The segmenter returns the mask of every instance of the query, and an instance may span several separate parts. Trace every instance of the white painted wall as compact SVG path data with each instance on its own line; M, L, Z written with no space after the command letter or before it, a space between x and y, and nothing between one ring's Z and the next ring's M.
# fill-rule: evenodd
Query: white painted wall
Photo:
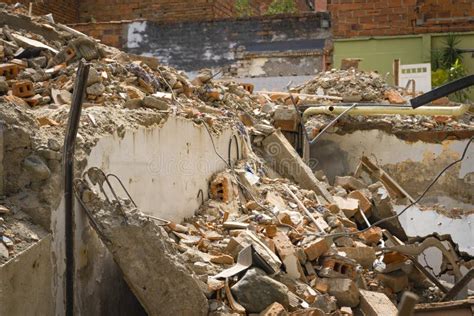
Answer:
M116 135L102 137L91 151L86 169L93 167L99 167L107 173L113 173L120 177L141 210L148 214L179 222L184 218L192 216L200 204L201 199L196 197L199 189L203 190L205 198L208 194L208 182L213 174L224 169L226 165L215 153L208 133L205 128L183 118L170 117L163 126L126 131L123 139ZM128 290L112 258L90 226L83 211L76 206L75 214L76 226L76 294L76 313L85 315L117 314L117 309L124 313L126 308L137 311L131 307L138 302L126 302L130 297ZM55 236L52 255L55 261L54 267L55 271L54 289L56 294L56 315L63 315L64 303L64 203L53 214L52 227ZM228 145L234 131L226 128L218 137L214 136L214 141L219 154L227 160ZM232 153L234 161L236 155L235 144ZM118 186L116 192L121 192ZM142 315L133 313L127 315Z
M135 201L141 210L148 214L179 222L185 217L192 216L194 211L200 206L200 200L196 197L200 188L203 192L207 196L209 179L214 173L225 169L225 164L214 152L209 135L204 127L195 125L192 121L185 119L172 117L167 120L163 127L150 129L142 128L136 131L126 133L125 137L121 140L117 135L102 138L91 152L88 161L88 168L93 166L101 168L106 172L116 174L124 183ZM233 134L232 130L226 130L218 138L214 136L216 147L221 155L227 160L227 153L229 140Z
M14 316L19 315L54 315L54 301L52 287L52 268L50 255L51 247L51 235L48 235L41 240L19 254L14 258L0 267L0 315L10 315Z

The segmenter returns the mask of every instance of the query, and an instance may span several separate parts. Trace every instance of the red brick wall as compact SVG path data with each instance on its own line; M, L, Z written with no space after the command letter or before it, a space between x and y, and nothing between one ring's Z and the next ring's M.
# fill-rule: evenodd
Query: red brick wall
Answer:
M28 8L31 1L33 4L33 14L38 15L43 15L47 14L52 13L54 18L56 22L64 23L74 23L79 21L79 0L38 0L34 1L28 0L3 0L1 1L10 4L14 4L19 2L23 4Z
M179 22L190 21L209 20L214 17L214 4L215 0L122 0L80 0L80 22L103 21L118 21L123 20L146 19L151 21L168 22Z
M328 9L331 14L333 33L335 37L343 38L363 36L402 35L436 32L474 31L474 0L468 0L328 0Z
M73 24L72 27L77 30L95 38L101 40L101 42L107 45L119 48L122 48L125 40L126 32L125 34L126 27L130 21L120 21L118 22L107 22L85 23Z
M96 21L101 22L140 19L146 19L151 21L164 22L180 22L205 21L215 19L228 18L235 17L235 0L80 0L80 22L87 22ZM256 16L264 14L272 0L251 0L250 3ZM309 9L304 0L295 0L299 12L307 12Z

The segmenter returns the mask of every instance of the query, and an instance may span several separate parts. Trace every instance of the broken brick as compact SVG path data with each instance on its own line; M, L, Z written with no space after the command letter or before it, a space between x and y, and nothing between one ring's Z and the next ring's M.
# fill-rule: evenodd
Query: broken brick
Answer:
M228 255L222 254L220 255L219 255L211 257L210 261L213 263L220 264L232 265L234 262L233 257Z
M298 279L304 279L304 273L301 266L296 253L295 248L286 234L282 233L283 232L278 232L274 238L272 239L275 245L275 248L280 258L285 266L287 274L292 277Z
M361 191L357 190L350 192L348 196L350 198L357 199L359 202L359 206L360 210L367 214L371 208L372 206L371 202L368 199Z
M371 227L367 230L363 232L358 235L366 244L370 245L377 244L382 238L382 232L381 228L374 226L376 227Z
M348 277L354 280L357 274L355 265L348 263L346 259L342 260L340 256L338 259L335 255L334 257L328 257L323 260L322 266L323 268L320 275L324 274L329 276L330 275L342 277Z
M259 314L259 316L286 316L289 314L288 313L284 307L284 306L277 302L274 302Z
M376 278L381 281L384 285L390 288L396 293L400 292L408 286L408 279L407 274L402 271L398 270L393 272L387 273L381 273L377 274Z
M399 92L393 89L390 89L385 91L384 96L391 104L405 104L406 102L406 100L401 96Z
M21 81L14 83L12 86L12 93L13 95L18 97L25 98L31 97L35 94L34 92L33 83L30 81Z
M0 76L2 76L6 78L8 80L15 79L17 76L19 72L19 66L15 64L9 63L3 63L5 64L0 64Z
M328 238L317 238L317 239L304 247L304 250L307 256L309 261L312 261L318 258L323 254L329 250L331 245L332 245L332 239Z
M338 251L341 251L345 253L347 257L354 260L358 263L363 267L368 269L372 267L374 261L375 261L376 257L374 248L365 246L366 245L362 246L364 247L357 245L354 247L342 247L338 248Z
M386 264L396 264L404 262L408 259L406 256L400 253L395 251L391 251L384 254L383 262Z
M359 202L357 199L349 198L345 198L337 196L333 197L337 205L349 219L351 217L358 211L359 207Z
M221 173L217 175L211 183L210 187L210 191L212 199L226 203L230 202L234 197L232 182L228 174Z

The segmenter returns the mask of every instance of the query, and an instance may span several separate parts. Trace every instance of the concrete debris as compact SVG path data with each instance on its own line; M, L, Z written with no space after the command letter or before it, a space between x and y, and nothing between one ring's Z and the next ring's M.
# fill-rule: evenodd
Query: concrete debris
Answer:
M94 221L98 223L101 237L117 262L132 290L150 315L207 315L208 309L208 303L200 285L201 281L197 278L196 274L216 273L214 269L208 269L208 264L198 261L191 267L186 265L179 255L175 248L175 244L167 235L164 229L154 221L149 219L130 205L122 202L122 207L112 204L90 191L86 190L82 192L82 197L88 208L92 210ZM136 257L140 264L135 260L129 260Z

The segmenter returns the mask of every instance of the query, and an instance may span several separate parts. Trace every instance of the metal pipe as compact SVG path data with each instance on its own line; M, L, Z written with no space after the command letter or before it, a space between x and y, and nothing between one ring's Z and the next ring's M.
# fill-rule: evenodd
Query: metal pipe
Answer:
M65 210L65 234L66 268L66 315L70 316L74 315L74 276L75 272L74 245L74 193L73 189L74 171L74 159L76 138L80 120L82 107L90 65L80 61L75 82L66 133L64 143L63 161L64 165L64 188Z
M363 115L367 116L380 115L391 115L395 114L406 115L421 115L432 116L437 115L456 116L460 116L467 112L470 106L466 103L461 105L452 107L448 106L432 106L413 109L408 107L388 105L386 106L358 106L350 111L349 115ZM334 106L312 107L304 111L303 116L305 121L309 116L321 114L340 114L347 110L347 106L340 106L336 105Z

